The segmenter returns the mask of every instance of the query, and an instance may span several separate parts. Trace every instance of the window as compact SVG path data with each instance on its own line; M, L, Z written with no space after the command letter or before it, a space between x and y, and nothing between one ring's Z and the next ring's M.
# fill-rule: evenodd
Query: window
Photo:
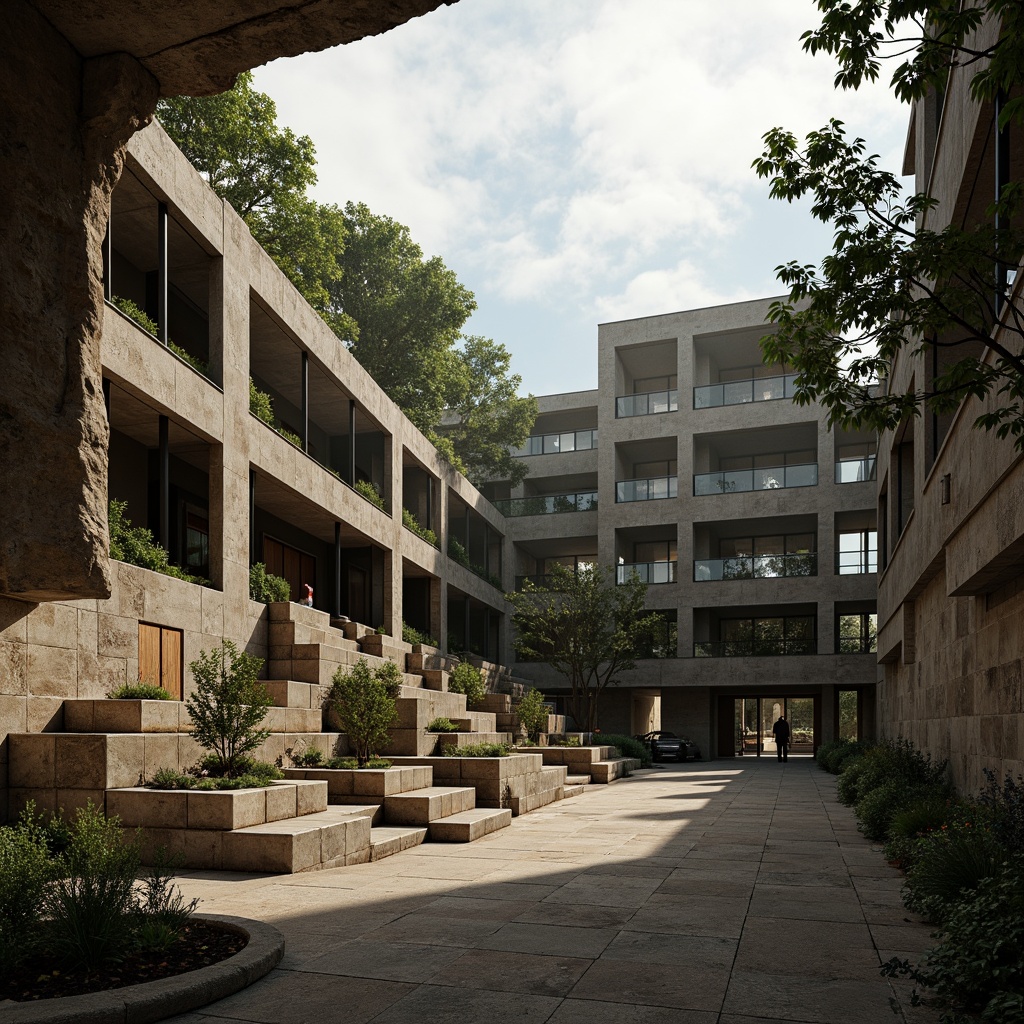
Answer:
M263 560L268 572L284 578L289 582L291 589L290 600L296 600L302 591L303 584L308 584L316 590L316 557L266 535L263 542Z
M677 387L677 375L673 374L644 378L638 378L633 381L633 394L637 395L674 389Z
M837 616L838 626L836 633L837 645L837 653L848 654L877 653L877 615L874 611L862 613L842 614Z
M209 576L209 523L208 512L190 504L186 504L184 518L185 535L183 548L185 553L185 569L190 573L204 578Z
M865 529L853 531L840 531L837 540L837 556L836 573L841 575L877 573L878 538L876 529Z
M871 481L876 479L876 448L874 442L838 445L835 471L835 480L837 484Z
M723 619L719 623L719 642L697 642L694 646L694 657L715 657L801 655L816 653L816 618L812 615Z

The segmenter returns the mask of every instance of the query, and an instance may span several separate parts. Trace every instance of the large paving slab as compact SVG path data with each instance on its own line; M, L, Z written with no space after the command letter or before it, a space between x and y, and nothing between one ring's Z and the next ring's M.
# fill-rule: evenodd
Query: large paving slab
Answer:
M852 812L834 800L835 779L795 756L789 762L725 761L660 768L543 808L466 847L423 844L382 861L288 877L186 871L179 880L186 895L200 897L206 911L262 918L283 931L288 945L282 966L243 992L176 1020L180 1024L332 1020L339 1005L346 1005L345 1021L402 1024L428 1020L592 1024L821 1024L935 1023L937 1012L909 1006L908 988L883 978L878 966L895 952L910 956L929 945L929 928L901 907L900 877L856 830ZM889 999L904 1003L894 1017Z

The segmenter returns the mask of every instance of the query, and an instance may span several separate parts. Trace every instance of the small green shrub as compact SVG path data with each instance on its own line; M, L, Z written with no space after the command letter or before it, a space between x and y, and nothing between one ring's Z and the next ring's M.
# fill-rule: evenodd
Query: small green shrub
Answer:
M336 757L329 760L323 767L331 769L353 770L360 769L387 769L392 767L393 762L385 758L377 757L368 758L365 764L360 765L357 759L352 757Z
M107 693L107 697L111 699L152 700L171 700L171 695L161 687L139 681L134 684L124 684Z
M403 525L412 532L436 548L438 545L438 540L435 532L427 527L422 526L410 510L403 507L402 512Z
M486 698L486 688L480 670L469 662L461 662L450 672L448 684L449 691L465 695L468 708L480 703Z
M195 356L191 355L187 350L168 339L168 348L178 357L203 376L208 378L210 374L210 368L208 363Z
M618 748L622 756L640 760L642 767L650 767L652 763L652 755L648 745L629 736L610 734L602 734L594 736L594 742L603 745L610 745Z
M383 497L373 483L366 480L356 482L353 489L367 500L381 510L385 511L385 502Z
M186 772L173 768L162 768L157 770L146 784L148 788L179 790L233 790L247 788L264 788L276 780L284 778L283 772L275 765L243 756L237 760L232 775L225 775L223 766L218 755L208 755Z
M544 696L541 691L535 688L529 688L514 708L520 724L530 740L535 741L541 732L545 730L548 722L549 709L544 700Z
M853 806L858 801L860 779L865 767L863 757L857 757L846 762L838 775L837 784L837 795L840 802L847 806Z
M393 663L387 662L373 673L365 659L361 658L347 672L340 667L335 674L326 701L348 737L349 743L355 748L357 763L364 766L374 754L376 747L388 740L388 731L397 720L396 698L401 681L401 673Z
M275 427L275 430L283 437L297 448L302 449L303 445L301 437L280 425Z
M310 748L301 752L289 752L289 755L295 767L304 768L314 768L321 767L325 761L325 757L322 751L317 748Z
M110 302L121 312L133 320L145 331L156 337L158 336L158 325L152 318L133 301L119 296L111 296Z
M895 814L906 806L907 796L906 790L897 783L893 782L873 789L858 800L855 810L859 823L859 827L866 837L874 841L880 841L884 839Z
M866 751L869 747L866 743L844 739L838 739L822 744L815 755L818 764L822 769L833 774L838 774L842 767L850 758L858 756Z
M250 567L249 576L249 593L252 600L264 603L286 602L290 600L291 594L290 584L284 578L268 573L263 563L256 563Z
M992 831L1009 851L1024 850L1024 777L1018 775L1016 781L1008 775L1001 784L997 782L995 774L991 769L982 769L986 779L986 785L979 797L979 804L989 814Z
M422 645L434 647L438 646L436 639L428 634L420 631L409 625L403 621L402 628L402 638L404 642L415 645Z
M439 717L432 720L426 727L428 732L447 733L454 733L459 731L459 726L446 717Z
M934 793L910 802L894 814L887 833L884 850L886 859L907 871L919 857L922 846L920 840L932 833L941 831L943 827L955 822L966 810L956 801L942 798Z
M450 536L448 541L447 550L448 556L459 564L467 568L470 568L470 561L465 547L455 538Z
M201 577L193 576L176 566L170 564L168 553L155 540L150 530L143 527L134 527L126 516L127 502L111 499L108 507L109 553L111 558L177 578L191 583L204 584L208 582Z
M582 747L582 740L577 736L567 737L564 736L554 741L551 745L563 747Z
M460 747L450 744L442 745L440 753L442 757L485 757L492 758L509 756L513 751L511 744L484 742Z
M250 376L249 385L249 405L251 413L269 426L274 427L273 402L269 394L260 390L256 385L254 381Z
M53 875L53 866L44 828L34 814L34 806L30 804L16 825L0 828L0 975L10 970L35 953L42 939L40 931L40 915L46 889Z
M246 773L243 758L262 744L271 733L262 724L272 703L266 687L256 678L263 664L262 659L238 650L233 642L226 639L221 647L201 654L189 667L197 687L185 704L193 724L193 739L220 761L218 774L228 777Z

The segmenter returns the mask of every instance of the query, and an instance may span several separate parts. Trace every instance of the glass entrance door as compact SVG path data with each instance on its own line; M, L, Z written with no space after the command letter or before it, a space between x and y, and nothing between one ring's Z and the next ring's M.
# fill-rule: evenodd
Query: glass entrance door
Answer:
M812 754L814 750L814 711L815 697L787 697L781 696L743 697L734 699L734 753L738 756L778 756L772 728L781 714L785 714L791 729L790 754Z

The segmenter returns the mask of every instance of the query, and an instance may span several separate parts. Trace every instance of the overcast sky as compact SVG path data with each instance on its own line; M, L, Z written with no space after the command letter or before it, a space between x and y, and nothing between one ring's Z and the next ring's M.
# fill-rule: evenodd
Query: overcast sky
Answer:
M817 263L830 246L830 235L801 209L768 199L767 186L751 169L765 131L778 124L801 135L837 116L896 172L901 164L908 112L881 85L852 94L833 91L834 61L802 53L798 36L820 22L813 0L463 0L380 36L315 54L280 60L255 72L255 85L277 101L279 122L314 139L318 160L317 198L325 202L359 201L406 224L427 255L438 254L476 296L478 308L465 331L495 338L508 346L525 391L541 394L596 387L596 324L780 293L773 268L792 259Z

